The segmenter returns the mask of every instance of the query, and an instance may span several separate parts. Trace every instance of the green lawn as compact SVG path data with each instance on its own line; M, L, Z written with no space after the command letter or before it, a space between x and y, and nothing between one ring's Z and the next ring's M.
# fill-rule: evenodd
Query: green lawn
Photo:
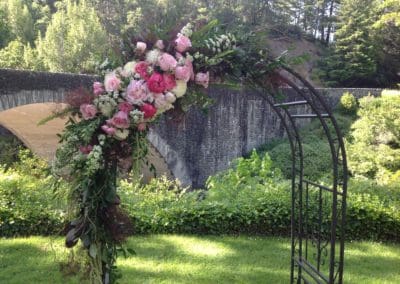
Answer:
M289 275L289 257L290 247L288 239L253 237L205 237L165 235L129 238L129 247L136 249L137 255L126 259L120 259L118 264L122 271L124 276L120 283L276 283L288 283ZM31 237L32 238L2 239L0 243L0 283L75 283L82 282L76 277L63 278L59 270L59 262L65 260L67 251L63 246L63 239L57 238ZM400 244L394 245L366 242L349 243L346 250L345 283L399 283L400 275Z

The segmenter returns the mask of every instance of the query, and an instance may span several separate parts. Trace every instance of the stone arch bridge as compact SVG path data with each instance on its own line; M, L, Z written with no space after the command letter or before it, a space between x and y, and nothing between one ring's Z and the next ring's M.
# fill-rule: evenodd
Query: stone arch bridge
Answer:
M259 97L251 93L214 88L210 90L210 95L215 101L206 114L198 109L193 109L178 120L167 115L150 131L148 138L152 145L149 159L156 167L158 174L165 174L178 178L182 184L194 187L199 187L203 186L208 176L227 168L233 159L243 155L273 139L285 135L282 123L274 113L268 104ZM35 153L50 160L53 158L58 140L56 134L62 131L64 123L64 119L56 119L43 126L38 126L37 122L50 114L60 105L66 92L81 86L88 87L96 80L96 76L59 73L36 72L0 69L0 125L8 129ZM377 89L362 90L358 89L323 89L327 94L329 103L333 106L337 103L340 96L344 91L349 91L358 96L362 96L371 93L377 95L381 91ZM293 95L289 89L284 91L289 100L294 100ZM307 110L298 108L298 112L307 113Z

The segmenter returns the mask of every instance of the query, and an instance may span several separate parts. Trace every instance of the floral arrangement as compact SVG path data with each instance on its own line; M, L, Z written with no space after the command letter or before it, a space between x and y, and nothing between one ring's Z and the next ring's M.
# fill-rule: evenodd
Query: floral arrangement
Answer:
M277 62L268 63L266 52L252 46L248 34L239 40L232 33L221 33L215 20L193 32L193 25L187 24L169 40L156 39L135 41L133 59L123 66L104 71L104 82L94 82L93 89L89 91L81 88L66 95L67 108L54 116L69 114L69 118L64 131L60 137L60 146L56 154L55 173L69 181L71 185L69 196L71 210L70 214L71 220L66 227L66 247L73 247L80 241L87 252L89 263L89 274L92 283L114 283L119 276L115 264L118 253L127 254L130 250L122 246L124 239L135 231L129 218L119 206L121 202L117 193L117 178L119 169L131 168L137 171L141 163L146 162L147 146L146 135L150 125L163 113L177 107L184 109L184 105L199 103L204 106L207 96L206 91L212 77L214 83L225 80L239 84L246 82L261 87L260 80L269 77Z

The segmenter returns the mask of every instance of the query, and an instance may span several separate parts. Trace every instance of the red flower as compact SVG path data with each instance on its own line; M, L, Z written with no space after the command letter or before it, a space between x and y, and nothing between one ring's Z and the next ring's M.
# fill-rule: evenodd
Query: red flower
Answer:
M164 81L163 75L162 75L158 73L154 72L151 76L147 81L147 85L149 90L154 93L163 93L166 89L166 85Z
M171 74L165 74L167 73L163 74L163 79L165 83L165 86L167 91L171 90L176 86L176 82L174 76Z
M153 105L146 103L141 106L140 111L144 113L144 119L151 118L156 114L157 110Z
M149 67L148 63L144 61L139 61L135 66L135 72L139 74L143 79L148 80L149 78L149 74L147 72L148 67Z

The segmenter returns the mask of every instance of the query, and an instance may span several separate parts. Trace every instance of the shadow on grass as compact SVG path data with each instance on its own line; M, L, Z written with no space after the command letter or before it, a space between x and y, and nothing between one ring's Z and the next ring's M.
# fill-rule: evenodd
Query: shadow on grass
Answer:
M126 260L120 259L119 264L123 272L124 277L120 283L288 283L290 265L289 261L290 249L286 247L280 248L275 245L281 241L277 239L247 238L223 237L163 236L143 237L136 237L134 242L130 241L129 245L137 251L137 256Z
M290 239L251 237L229 237L207 236L203 237L167 235L137 236L129 239L128 246L136 250L137 255L126 259L120 257L117 264L124 274L120 283L266 283L288 283L290 270L289 258L290 254ZM63 277L59 270L59 265L56 260L55 254L65 257L66 249L62 249L64 240L58 238L52 249L52 239L36 237L34 238L1 240L0 245L0 283L82 283L78 277ZM349 283L377 284L386 283L399 283L400 275L400 244L383 244L368 242L357 242L346 245L346 256L344 282Z

